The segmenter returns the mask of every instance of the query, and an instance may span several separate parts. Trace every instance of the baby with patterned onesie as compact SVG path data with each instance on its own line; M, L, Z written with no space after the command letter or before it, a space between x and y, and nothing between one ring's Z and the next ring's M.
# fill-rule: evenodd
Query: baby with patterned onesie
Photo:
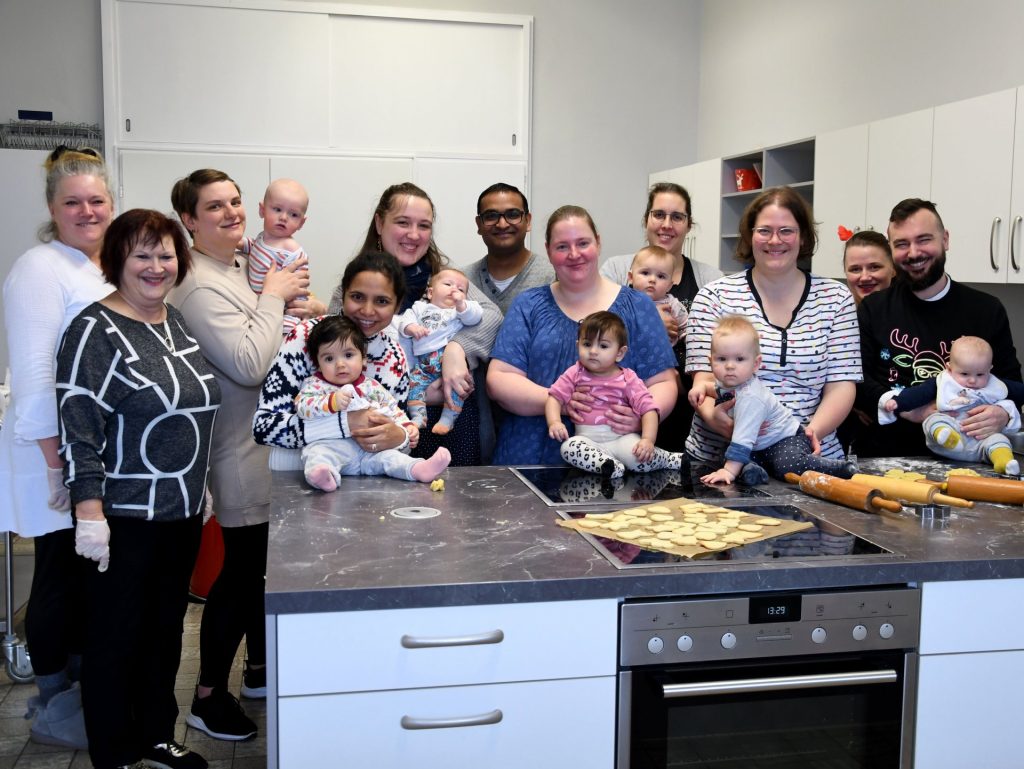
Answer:
M368 339L354 322L343 316L328 316L311 328L307 341L307 350L317 369L304 383L296 399L296 412L301 419L308 421L340 419L345 433L349 432L348 420L355 413L373 409L389 417L405 429L411 423L391 393L377 381L364 376L363 369ZM305 479L315 488L325 491L335 491L342 475L387 475L394 478L427 482L436 480L452 460L447 448L440 448L428 459L415 459L394 448L372 452L363 450L356 440L334 438L310 442L302 450Z
M426 292L426 300L418 300L395 321L400 334L413 340L412 348L417 364L409 373L411 383L408 402L409 414L414 424L422 430L427 424L426 392L430 385L440 378L442 358L446 345L464 327L478 324L484 315L480 303L466 298L469 286L468 277L458 269L444 267L431 277ZM451 396L451 405L446 404L438 421L432 428L431 432L442 436L450 432L463 406L463 401L453 389Z
M1019 462L1014 459L1010 442L1003 433L995 433L981 440L971 437L963 431L960 422L974 407L996 404L1008 412L1009 420L1003 432L1018 432L1022 417L1009 396L1011 388L1018 399L1024 389L1021 383L1002 381L991 374L993 351L989 343L979 337L965 336L954 340L945 368L938 376L899 391L890 391L882 395L879 401L878 419L880 424L888 424L895 421L897 414L933 403L938 410L925 418L922 426L928 448L938 455L961 461L989 460L996 472L1017 476L1020 471Z

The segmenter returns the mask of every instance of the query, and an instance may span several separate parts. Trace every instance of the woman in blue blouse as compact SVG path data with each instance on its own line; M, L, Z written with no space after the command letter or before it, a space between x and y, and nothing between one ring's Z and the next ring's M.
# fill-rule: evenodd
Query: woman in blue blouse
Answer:
M678 391L675 357L654 304L646 295L603 278L599 272L600 238L589 212L577 206L562 206L550 216L546 230L546 248L557 279L553 284L523 291L512 303L493 349L487 376L488 394L509 413L500 427L494 459L494 464L562 464L559 442L548 437L544 408L550 386L563 371L578 360L577 335L578 322L593 312L608 310L621 316L629 335L629 350L620 365L635 370L651 391L663 419L673 409ZM639 420L628 407L618 406L608 415L609 425L619 434L639 431ZM573 401L580 408L586 408L584 396ZM571 421L564 419L571 432Z

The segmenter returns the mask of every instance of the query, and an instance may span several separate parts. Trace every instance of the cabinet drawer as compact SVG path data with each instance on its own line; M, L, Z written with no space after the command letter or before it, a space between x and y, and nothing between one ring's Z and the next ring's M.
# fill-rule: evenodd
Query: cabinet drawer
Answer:
M290 698L279 699L279 766L333 769L340 766L406 769L413 766L419 769L484 766L490 769L563 769L577 767L612 769L615 738L615 676L597 678ZM451 719L490 714L495 718L494 711L501 711L498 723L460 727L411 729L402 727L402 717L417 719Z
M313 694L612 675L616 668L617 630L617 601L602 600L310 614L280 615L277 619L277 675L279 696Z
M1024 650L1024 618L1019 609L1024 601L1024 579L1006 579L925 583L922 588L922 610L920 644L920 654L936 654L979 651Z

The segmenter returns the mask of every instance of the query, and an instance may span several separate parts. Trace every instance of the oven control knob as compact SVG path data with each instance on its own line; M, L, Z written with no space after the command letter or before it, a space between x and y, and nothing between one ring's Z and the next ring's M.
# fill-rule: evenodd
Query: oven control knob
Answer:
M821 627L818 627L812 630L811 637L812 641L817 644L821 644L825 642L827 638L827 633L825 629Z
M895 632L894 626L890 623L883 623L879 629L879 634L881 638L886 639L891 639Z
M737 643L737 637L731 632L726 632L721 638L721 646L725 649L731 649L735 647Z
M868 633L867 629L864 625L858 624L853 628L852 635L853 639L857 641L862 641L866 638Z
M663 641L660 637L654 636L648 642L647 647L649 652L653 654L657 654L661 653L664 647Z
M677 647L680 652L687 652L691 650L693 646L693 638L687 635L681 635L677 641Z

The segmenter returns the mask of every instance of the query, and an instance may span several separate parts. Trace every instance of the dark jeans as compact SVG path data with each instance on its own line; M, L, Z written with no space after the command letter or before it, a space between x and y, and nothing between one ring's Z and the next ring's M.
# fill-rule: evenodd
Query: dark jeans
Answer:
M34 569L29 600L26 611L25 628L33 669L37 675L49 675L62 672L67 667L69 654L82 654L87 617L85 602L85 560L75 554L74 529L66 529L34 537Z
M96 769L104 769L139 761L144 748L173 739L178 707L174 692L182 645L183 619L187 608L189 580L199 548L202 521L200 515L190 519L168 522L108 517L111 534L111 556L108 570L100 574L95 561L86 561L90 613L82 673L82 695L90 757Z
M237 527L222 527L225 552L222 570L211 588L204 608L200 638L201 669L199 679L200 686L226 690L231 666L243 636L247 641L248 657L253 664L262 665L266 663L266 632L264 602L269 523Z

